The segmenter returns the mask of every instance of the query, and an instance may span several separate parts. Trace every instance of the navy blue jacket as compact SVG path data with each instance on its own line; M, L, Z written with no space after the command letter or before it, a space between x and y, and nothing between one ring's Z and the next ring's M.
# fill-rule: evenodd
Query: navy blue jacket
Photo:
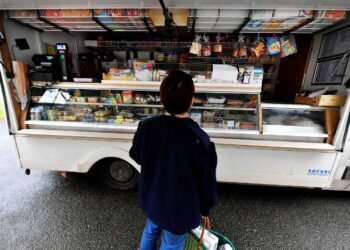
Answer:
M164 115L151 118L141 122L133 139L133 143L130 153L131 158L141 165L141 172L139 184L139 190L142 209L148 217L152 221L163 229L176 234L183 234L198 226L200 222L200 215L207 216L210 210L215 204L217 199L216 178L216 172L217 158L215 146L210 140L207 134L190 118L179 118Z

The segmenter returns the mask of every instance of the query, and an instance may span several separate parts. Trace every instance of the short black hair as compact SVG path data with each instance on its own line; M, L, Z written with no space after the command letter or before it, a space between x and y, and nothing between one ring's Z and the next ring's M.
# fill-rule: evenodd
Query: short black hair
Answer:
M177 70L173 70L168 72L168 74L162 82L160 88L160 94L162 103L164 107L167 112L173 115L182 114L188 111L191 106L194 95L195 90L193 81L190 75L182 71Z

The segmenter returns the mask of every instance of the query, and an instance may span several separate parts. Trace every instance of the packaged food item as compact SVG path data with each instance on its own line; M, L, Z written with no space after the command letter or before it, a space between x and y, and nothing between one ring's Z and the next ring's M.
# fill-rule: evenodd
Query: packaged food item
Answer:
M254 57L260 58L262 56L265 46L264 41L259 39L258 39L254 45L251 50L253 58Z
M242 82L244 84L249 84L251 80L251 77L253 73L254 67L252 66L248 66L244 67Z
M227 122L226 120L227 126L227 128L230 129L234 129L235 127L235 121L233 120L228 120Z
M52 110L47 110L47 116L49 121L54 121L58 120L58 113L59 111L55 109L50 109Z
M79 97L81 96L81 91L79 90L75 90L74 92L74 96Z
M204 111L203 114L203 122L209 123L214 122L215 112L208 111Z
M195 55L199 56L201 55L202 47L201 40L201 36L197 35L192 43L190 50L190 53Z
M122 104L123 102L123 100L121 94L117 93L116 96L117 104Z
M221 97L208 97L208 103L211 104L224 104L226 100L227 99L223 96Z
M191 112L190 114L190 118L194 121L198 123L198 125L201 125L202 121L202 113L198 112Z
M262 84L264 75L264 72L263 67L253 67L249 81L250 84Z
M240 37L239 40L239 50L238 57L243 58L244 58L248 57L248 51L243 37Z
M217 250L219 238L207 230L205 229L204 233L203 242L203 247L208 250ZM202 226L198 226L198 227L192 230L191 232L199 239L201 235L203 228Z
M200 97L195 97L194 100L194 105L202 105L203 103L203 99L199 98Z
M239 83L243 83L243 74L245 70L245 67L243 66L238 66L238 72L239 70L238 75L237 82Z
M227 100L227 106L234 108L241 108L243 105L244 104L243 101L239 100Z
M88 103L97 103L98 101L98 97L88 97L87 100L88 98Z
M280 42L279 43L279 38L276 36L272 37L266 37L266 41L267 53L269 55L276 55L280 53L281 49Z
M124 104L132 104L133 102L133 100L132 91L122 91L122 99Z
M251 122L240 122L240 128L243 129L255 129L256 125L255 123Z
M204 41L202 51L202 55L206 57L212 56L211 55L211 47L209 41L209 37L205 36L203 37Z
M164 53L162 52L158 52L157 57L157 61L159 62L163 62L164 60Z
M151 81L152 79L152 75L153 61L149 61L145 60L145 61L136 60L135 62L134 60L134 67L136 80L141 81Z
M87 98L85 97L77 97L75 98L77 102L82 102L83 103L87 102Z
M213 52L217 54L221 54L222 52L222 46L221 42L222 38L219 33L216 37L216 43L213 47Z
M280 56L281 54L281 58L291 55L298 52L297 51L297 50L295 38L293 34L292 34L288 36L282 36L280 39L281 51Z
M233 248L228 244L223 244L225 245L220 245L218 248L218 250L233 250Z
M240 57L239 56L239 47L237 43L234 43L233 47L232 56L234 58Z

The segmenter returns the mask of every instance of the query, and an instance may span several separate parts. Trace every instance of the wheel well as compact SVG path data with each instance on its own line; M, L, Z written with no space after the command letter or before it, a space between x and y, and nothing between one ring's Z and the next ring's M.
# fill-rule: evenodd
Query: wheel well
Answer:
M96 173L99 167L112 161L113 160L117 160L126 161L123 159L121 159L117 157L107 157L103 158L94 163L89 170L88 173ZM137 170L137 168L135 168L129 161L128 163Z
M89 173L96 173L98 169L101 165L107 164L109 162L113 160L122 160L116 157L105 157L107 158L103 158L99 160L93 164L88 172Z

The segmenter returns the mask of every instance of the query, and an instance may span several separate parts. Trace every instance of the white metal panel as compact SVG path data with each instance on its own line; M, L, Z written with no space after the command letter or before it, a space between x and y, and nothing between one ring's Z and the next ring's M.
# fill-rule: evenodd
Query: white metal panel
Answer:
M259 149L248 147L241 147L223 146L218 143L217 148L219 162L217 172L217 177L219 182L242 183L295 186L306 187L320 187L324 188L328 187L330 181L329 178L337 152L297 151L291 151L279 149ZM131 141L114 141L91 139L75 139L47 137L16 136L16 141L21 162L23 168L81 172L87 172L93 163L104 157L118 157L127 161L139 168L128 156L128 151L131 145ZM327 172L311 174L310 170L326 171Z
M93 140L71 139L66 139L42 137L20 137L16 137L16 141L20 159L23 168L34 169L41 169L62 171L83 172L87 172L94 163L103 158L110 157L117 157L125 160L138 167L127 154L131 146L131 141L125 142L119 142L104 140Z
M246 9L246 8L259 9L283 8L290 9L336 9L341 8L346 9L350 9L350 4L348 0L313 0L309 1L301 0L296 0L292 1L288 0L278 0L280 1L270 0L259 1L251 0L218 0L214 1L210 0L198 0L194 1L182 0L165 0L165 4L169 7L176 8L223 8ZM104 1L96 0L72 0L68 1L66 0L62 1L52 0L1 0L0 5L0 9L26 9L35 8L39 9L52 8L159 8L160 6L158 0L117 0L119 1L111 0L102 0Z
M326 188L330 182L329 177L332 171L337 152L322 153L317 151L311 152L302 152L282 150L254 149L227 147L217 147L218 157L219 161L217 173L218 180L224 182L257 184L314 187Z

